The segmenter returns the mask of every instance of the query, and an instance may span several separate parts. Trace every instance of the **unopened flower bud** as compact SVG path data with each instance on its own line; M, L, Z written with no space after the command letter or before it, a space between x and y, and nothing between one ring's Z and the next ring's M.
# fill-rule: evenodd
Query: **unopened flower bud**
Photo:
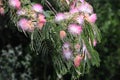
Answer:
M77 55L74 59L74 63L75 67L78 67L80 64L83 58L84 57L82 57L79 55Z
M66 33L63 29L61 32L60 30L60 38L63 39L66 37Z

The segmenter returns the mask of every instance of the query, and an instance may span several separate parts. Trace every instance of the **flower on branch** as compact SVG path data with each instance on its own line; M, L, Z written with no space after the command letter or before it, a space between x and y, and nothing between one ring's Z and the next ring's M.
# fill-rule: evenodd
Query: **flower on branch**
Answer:
M80 35L80 34L82 31L82 26L75 24L70 24L68 27L68 32L72 34L73 35Z
M32 7L33 10L37 12L42 13L43 12L43 8L41 4L34 4Z
M9 5L13 7L13 8L20 9L21 7L21 2L18 0L9 0Z

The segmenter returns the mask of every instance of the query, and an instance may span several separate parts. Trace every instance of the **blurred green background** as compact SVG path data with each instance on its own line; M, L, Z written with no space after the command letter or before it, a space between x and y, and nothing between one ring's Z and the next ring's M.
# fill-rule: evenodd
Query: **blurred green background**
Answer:
M101 32L102 37L102 41L95 47L99 53L101 61L100 66L98 67L93 67L91 68L89 73L85 74L85 75L80 77L80 80L120 80L120 0L86 0L93 5L94 9L94 10L97 14L98 17L97 24ZM7 12L4 16L0 16L0 80L31 80L36 79L43 80L43 73L41 73L42 63L43 62L39 61L39 56L37 59L35 55L34 57L33 55L29 48L30 39L24 35L24 33L18 31L18 30L10 20L10 16ZM65 75L65 80L69 80L69 75L67 75L66 77ZM46 74L51 74L52 72L52 68L50 71ZM9 27L8 25L9 23Z

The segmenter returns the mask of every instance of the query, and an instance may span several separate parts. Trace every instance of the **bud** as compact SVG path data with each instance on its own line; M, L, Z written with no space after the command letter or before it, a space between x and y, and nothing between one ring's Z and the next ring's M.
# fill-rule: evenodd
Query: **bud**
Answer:
M40 31L46 22L45 16L43 14L39 14L38 17L38 29L39 27Z
M2 7L0 7L0 14L3 15L4 15L5 11L4 13L4 8Z
M95 23L97 19L97 15L96 14L92 14L92 15L88 17L88 22Z
M84 57L82 57L79 55L77 55L74 59L74 63L75 67L78 67L80 64L83 58Z
M61 32L60 30L60 38L63 39L66 37L66 33L63 29Z

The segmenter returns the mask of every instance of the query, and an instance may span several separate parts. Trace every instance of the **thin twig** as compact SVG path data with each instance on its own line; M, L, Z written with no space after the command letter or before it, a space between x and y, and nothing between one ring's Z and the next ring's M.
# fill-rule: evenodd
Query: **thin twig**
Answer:
M46 6L52 11L54 15L56 14L49 6L46 2Z
M51 7L51 11L52 9L55 14L58 12L53 8L53 7L49 1L47 0L45 0L49 7L50 9Z

